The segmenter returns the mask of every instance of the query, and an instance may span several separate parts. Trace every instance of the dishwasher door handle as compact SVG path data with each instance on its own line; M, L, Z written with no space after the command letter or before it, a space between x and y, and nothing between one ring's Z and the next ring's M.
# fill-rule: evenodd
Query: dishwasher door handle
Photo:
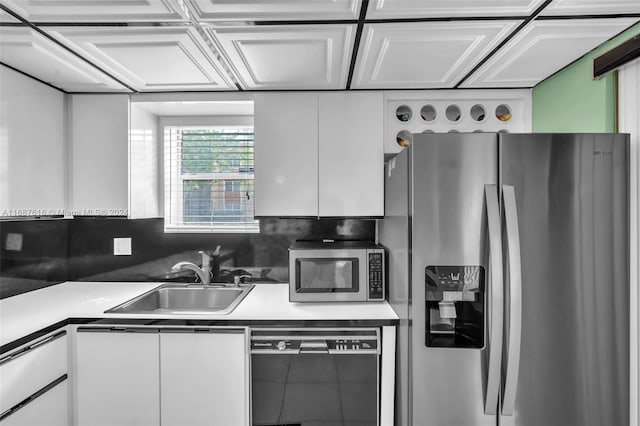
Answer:
M300 343L299 353L324 353L329 354L329 349L326 341L322 341L304 341Z

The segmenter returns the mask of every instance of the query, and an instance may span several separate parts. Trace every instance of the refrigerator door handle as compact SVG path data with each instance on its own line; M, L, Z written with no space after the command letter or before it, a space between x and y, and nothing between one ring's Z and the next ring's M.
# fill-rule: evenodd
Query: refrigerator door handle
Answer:
M507 331L505 345L506 352L503 369L504 373L502 409L502 415L511 417L514 413L515 401L518 380L522 329L522 280L520 242L515 193L514 186L503 185L502 192L504 211L504 220L506 231L508 278L508 293L509 293L506 325Z
M488 359L486 366L486 383L484 412L488 415L497 415L500 384L500 375L502 351L503 317L504 292L503 285L502 242L500 228L500 211L497 185L485 185L485 198L487 214L487 220L489 247L489 284L488 299L489 307L488 332L489 340L487 345Z

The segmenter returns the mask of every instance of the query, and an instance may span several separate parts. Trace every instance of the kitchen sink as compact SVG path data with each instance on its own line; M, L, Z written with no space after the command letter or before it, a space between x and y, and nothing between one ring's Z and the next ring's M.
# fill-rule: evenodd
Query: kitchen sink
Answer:
M234 310L253 288L254 284L236 286L231 284L191 285L172 284L165 284L104 312L107 313L154 314L228 314Z

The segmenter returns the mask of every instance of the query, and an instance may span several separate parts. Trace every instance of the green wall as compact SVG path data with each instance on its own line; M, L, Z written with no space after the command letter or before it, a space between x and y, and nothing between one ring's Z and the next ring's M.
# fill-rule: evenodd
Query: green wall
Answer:
M605 52L640 33L640 21L624 32L603 44L566 68L535 86L532 92L532 123L534 132L614 132L616 128L616 91L614 74L610 73L596 81L592 79L593 59Z

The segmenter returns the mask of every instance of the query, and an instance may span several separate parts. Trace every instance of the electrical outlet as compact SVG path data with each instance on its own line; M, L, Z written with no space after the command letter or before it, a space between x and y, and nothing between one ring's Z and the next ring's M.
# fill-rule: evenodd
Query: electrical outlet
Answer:
M119 256L126 255L132 255L132 251L131 238L113 238L114 251L114 255Z
M23 241L23 234L19 233L7 233L5 244L5 249L8 251L22 251Z

